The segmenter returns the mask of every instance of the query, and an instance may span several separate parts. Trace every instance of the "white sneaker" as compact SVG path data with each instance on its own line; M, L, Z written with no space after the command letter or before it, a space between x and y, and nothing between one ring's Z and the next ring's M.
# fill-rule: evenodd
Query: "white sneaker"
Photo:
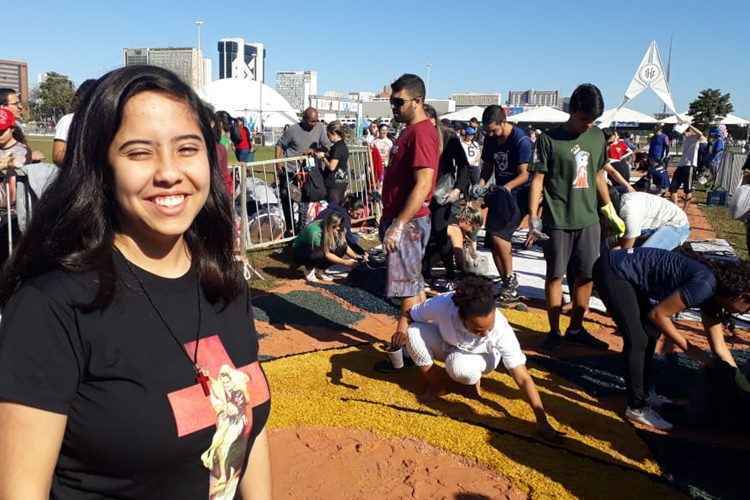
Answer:
M305 280L308 282L314 283L318 283L319 282L315 268L308 269L307 267L304 268Z
M666 405L673 404L673 400L665 396L658 394L652 389L647 396L646 400L649 406L655 408L659 408Z
M659 430L668 431L672 429L673 425L664 419L654 410L648 406L638 409L626 408L626 417L633 422L636 422Z
M317 274L317 278L322 281L327 282L333 282L334 280L335 279L324 271L318 271Z

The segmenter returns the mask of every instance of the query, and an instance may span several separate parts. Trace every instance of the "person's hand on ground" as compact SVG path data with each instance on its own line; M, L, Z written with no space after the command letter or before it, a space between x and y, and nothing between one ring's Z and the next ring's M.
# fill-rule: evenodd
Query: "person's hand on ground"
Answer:
M405 224L399 221L394 221L385 232L383 243L385 249L387 253L395 252L402 237L405 226Z
M563 439L564 433L556 430L552 427L546 419L544 419L537 423L537 434L544 440L553 443L561 443Z
M606 205L600 208L601 213L603 214L611 229L615 237L619 238L625 234L626 226L624 221L620 218L615 209L613 204L611 202Z

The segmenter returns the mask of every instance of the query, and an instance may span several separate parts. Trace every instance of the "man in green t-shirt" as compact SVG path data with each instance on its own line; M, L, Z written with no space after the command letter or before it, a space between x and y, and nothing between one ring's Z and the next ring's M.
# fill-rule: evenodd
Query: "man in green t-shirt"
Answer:
M604 167L608 160L604 135L593 123L603 113L604 103L599 89L591 84L582 84L574 91L570 101L570 118L565 124L541 136L537 142L536 160L532 164L530 170L533 174L529 197L530 226L528 244L537 239L545 239L543 246L547 269L545 290L550 326L550 334L545 341L545 346L554 347L563 339L559 325L562 303L562 277L568 273L568 282L574 290L570 325L564 339L603 349L609 346L589 334L582 325L592 290L592 268L599 255L600 241L600 228L597 207L597 193L602 206L602 213L617 230L625 226L615 213L609 197ZM543 216L539 218L539 205L543 204Z

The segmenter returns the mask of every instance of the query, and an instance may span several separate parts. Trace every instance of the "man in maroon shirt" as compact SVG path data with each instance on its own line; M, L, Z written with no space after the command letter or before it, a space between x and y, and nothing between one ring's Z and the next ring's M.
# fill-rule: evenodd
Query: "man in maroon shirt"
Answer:
M440 139L436 127L428 118L424 110L425 86L420 77L412 74L404 74L391 85L392 93L390 102L395 120L408 125L392 148L389 166L386 170L382 191L383 213L381 220L380 233L388 258L387 297L402 297L401 314L396 331L392 338L392 345L403 345L406 341L406 330L408 326L408 312L412 306L425 300L424 285L421 270L422 261L430 232L430 215L429 206L435 185L440 149Z

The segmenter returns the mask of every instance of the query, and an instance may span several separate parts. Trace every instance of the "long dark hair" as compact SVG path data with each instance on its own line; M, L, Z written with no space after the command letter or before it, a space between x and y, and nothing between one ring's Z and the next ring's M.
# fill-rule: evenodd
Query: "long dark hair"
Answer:
M98 289L95 297L90 304L78 304L84 311L105 308L113 299L116 282L113 254L114 236L118 229L118 214L112 170L108 162L108 149L120 126L124 107L130 98L144 91L161 92L182 100L192 109L205 141L210 169L210 190L207 201L183 236L193 259L197 264L200 282L208 300L212 303L222 300L227 304L241 293L244 285L233 255L233 225L229 199L224 187L214 146L214 135L210 125L211 115L195 93L172 72L152 66L138 65L117 69L102 76L86 94L72 120L63 168L36 205L30 225L0 277L0 306L4 306L13 294L25 281L53 270L62 270L75 273L94 271L98 273Z

